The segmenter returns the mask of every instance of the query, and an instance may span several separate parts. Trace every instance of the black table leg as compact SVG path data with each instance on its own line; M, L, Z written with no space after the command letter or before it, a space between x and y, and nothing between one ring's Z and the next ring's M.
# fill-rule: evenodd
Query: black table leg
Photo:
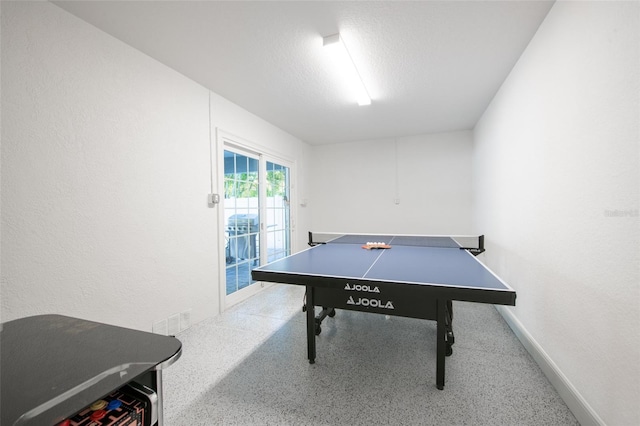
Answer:
M316 355L315 327L315 316L314 293L314 287L307 285L306 288L306 304L307 326L307 335L308 357L310 364L314 364Z
M446 347L446 321L447 313L446 300L438 299L437 304L437 360L436 383L438 389L443 391L445 379L445 369Z

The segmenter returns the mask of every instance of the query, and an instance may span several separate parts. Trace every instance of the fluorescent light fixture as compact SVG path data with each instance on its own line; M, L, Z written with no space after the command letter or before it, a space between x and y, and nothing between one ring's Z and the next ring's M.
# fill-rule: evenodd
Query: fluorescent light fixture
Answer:
M329 36L323 37L323 46L332 53L335 63L342 77L348 85L355 95L358 105L370 105L371 101L370 97L358 71L339 33Z

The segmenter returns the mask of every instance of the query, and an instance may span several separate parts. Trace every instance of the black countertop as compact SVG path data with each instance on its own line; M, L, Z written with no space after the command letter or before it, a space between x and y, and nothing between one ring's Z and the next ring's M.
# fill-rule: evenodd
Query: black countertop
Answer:
M40 315L11 321L3 324L0 333L0 422L3 426L20 425L54 425L146 372L169 365L181 355L181 342L175 338L59 315Z

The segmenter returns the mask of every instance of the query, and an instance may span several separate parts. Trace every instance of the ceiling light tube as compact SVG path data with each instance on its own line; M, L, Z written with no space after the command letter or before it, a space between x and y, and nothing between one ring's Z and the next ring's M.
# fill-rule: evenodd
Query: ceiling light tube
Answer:
M339 33L323 37L323 46L331 51L333 58L340 73L355 95L358 105L370 105L371 101L370 97L359 73Z

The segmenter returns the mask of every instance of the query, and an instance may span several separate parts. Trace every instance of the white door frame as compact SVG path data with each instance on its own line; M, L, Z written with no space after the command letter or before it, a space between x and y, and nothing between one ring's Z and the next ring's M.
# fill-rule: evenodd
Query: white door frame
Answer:
M218 264L218 279L220 307L220 314L230 307L271 286L273 284L261 282L236 291L230 295L226 294L226 281L224 203L224 177L220 178L224 172L224 150L228 149L260 158L260 171L259 175L260 181L260 197L262 198L265 176L266 162L271 161L290 168L290 185L291 199L296 199L295 190L295 161L258 144L249 141L220 129L216 128L216 149L211 151L216 153L216 169L217 192L220 196L220 202L218 210L218 251L219 255ZM290 234L291 252L295 251L294 227L296 215L295 203L291 202L290 207ZM263 226L265 203L261 198L260 205L261 233L264 231ZM260 258L262 263L267 253L263 250L264 238L260 238Z

